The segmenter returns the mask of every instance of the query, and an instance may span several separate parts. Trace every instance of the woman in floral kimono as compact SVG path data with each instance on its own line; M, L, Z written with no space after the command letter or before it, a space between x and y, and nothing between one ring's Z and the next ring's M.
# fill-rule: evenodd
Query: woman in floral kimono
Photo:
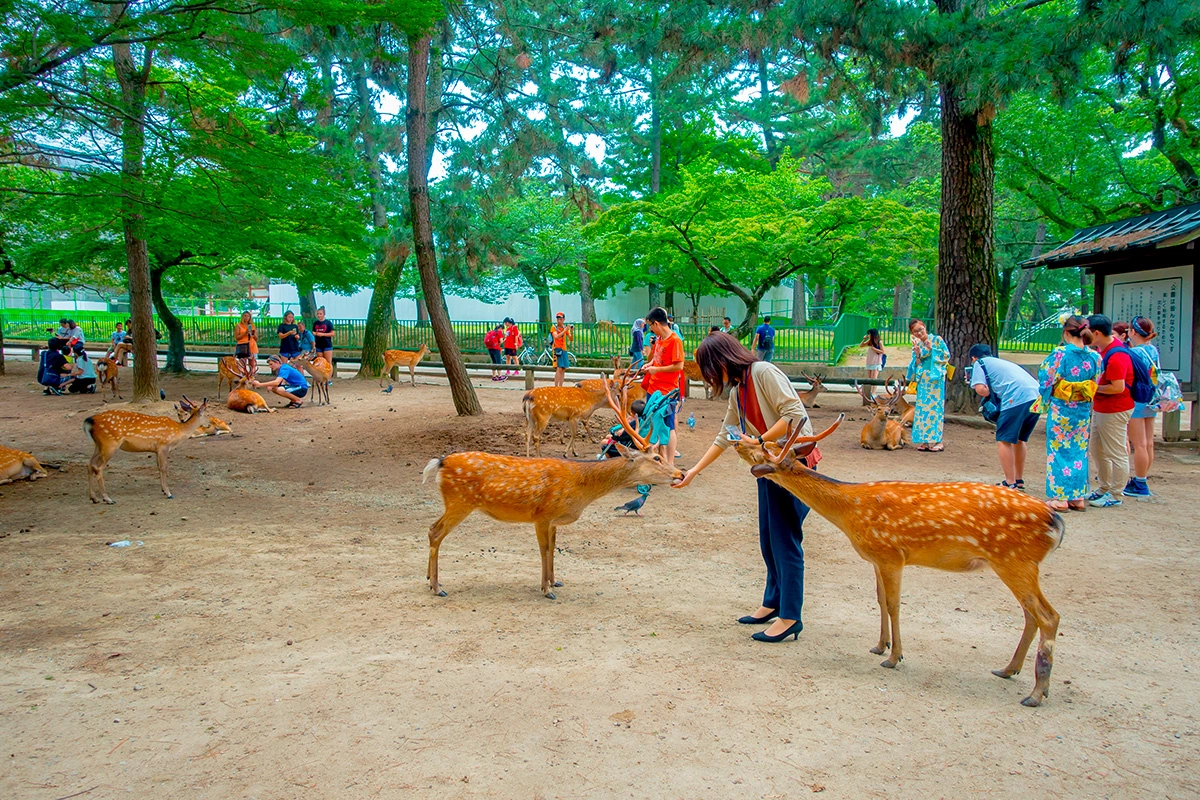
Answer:
M912 440L917 446L917 450L928 452L942 452L944 448L942 443L945 405L945 382L950 355L947 345L940 336L929 334L922 320L914 319L908 324L912 343L912 359L907 371L907 381L916 382L917 388Z
M1038 376L1041 389L1041 407L1047 411L1046 435L1047 463L1046 493L1049 505L1057 510L1085 510L1088 491L1088 452L1092 403L1101 367L1101 355L1087 347L1093 339L1087 321L1072 315L1064 322L1063 344L1054 350L1041 365Z

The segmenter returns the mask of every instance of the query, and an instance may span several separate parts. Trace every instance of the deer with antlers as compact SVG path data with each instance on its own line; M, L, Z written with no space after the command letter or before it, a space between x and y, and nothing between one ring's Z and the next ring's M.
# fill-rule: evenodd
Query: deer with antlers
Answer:
M251 389L247 388L254 378L254 374L245 358L236 362L234 369L234 387L226 398L226 407L232 411L255 414L262 410L273 414L275 409L269 406L261 394Z
M118 384L119 363L115 358L101 357L95 362L95 369L102 402L107 402L104 397L106 387L114 398L120 398Z
M209 413L208 420L197 429L190 438L200 438L210 436L218 436L222 433L228 433L233 436L230 426L224 421ZM196 407L194 403L184 396L179 403L174 406L179 422L185 422Z
M8 484L18 480L26 479L33 481L48 475L45 469L31 453L10 448L0 445L0 485Z
M576 382L575 386L602 397L607 379L599 378L597 379L586 379ZM632 403L646 398L645 390L639 383L633 382L627 386L627 402ZM605 403L595 406L592 410L584 412L579 418L579 422L583 425L585 433L589 441L594 441L589 428L589 421L595 410L599 409ZM627 368L621 367L621 356L612 356L611 361L613 368L613 380L620 381L627 372ZM565 425L560 443L565 443ZM626 407L626 416L628 416L628 407Z
M880 616L880 638L871 652L879 655L892 648L882 667L895 668L903 658L899 626L901 573L908 564L958 572L970 571L988 565L1013 593L1024 611L1025 627L1009 665L992 673L1005 679L1020 673L1034 635L1041 632L1035 662L1035 686L1021 704L1036 707L1047 697L1059 616L1043 595L1039 583L1039 565L1061 542L1066 528L1061 517L1043 502L1004 487L969 482L923 483L896 481L845 483L819 474L803 465L798 457L808 446L833 434L844 418L844 414L822 433L805 438L800 427L791 430L782 447L745 438L735 442L740 456L751 465L751 473L779 484L845 533L857 553L875 568Z
M431 591L440 596L446 596L439 581L438 558L439 546L447 534L477 509L502 522L534 524L541 555L541 594L555 600L554 588L562 586L553 572L557 527L574 523L591 503L616 490L640 484L665 485L683 477L679 469L667 465L659 455L646 452L649 445L629 424L621 409L629 405L627 391L632 379L629 375L621 380L620 406L606 386L605 398L638 450L619 448L622 458L577 462L555 459L512 457L479 452L456 453L430 461L423 472L423 482L435 476L443 500L444 512L429 530L430 551L427 574Z
M411 385L415 387L415 369L424 356L430 352L426 344L422 344L417 351L389 350L384 351L384 367L380 382L381 387L385 378L389 381L389 387L394 380L398 380L400 366L406 366L410 373Z
M887 418L893 412L897 401L894 395L885 403L873 396L869 389L854 383L855 388L867 406L872 410L873 416L863 428L860 438L861 446L866 449L896 450L904 447L903 428L899 422Z
M901 425L908 428L912 427L915 414L915 406L907 401L905 394L905 387L896 380L890 377L887 388L889 395L893 398L890 402L894 404L893 412L899 416Z
M103 472L106 465L118 449L130 452L156 452L162 491L169 499L173 496L167 485L167 458L172 449L181 442L191 437L194 432L208 420L206 400L193 408L186 420L181 422L162 416L154 416L123 410L105 411L84 420L83 425L85 431L95 444L95 451L89 462L89 496L93 503L114 503L105 490Z
M802 377L810 383L810 388L804 392L799 393L799 397L806 408L817 408L821 407L815 402L817 397L825 388L821 376L810 376L805 372L801 372Z
M312 387L313 395L316 405L325 405L330 404L328 388L333 372L333 367L324 357L315 355L311 351L292 359L293 363L297 363L313 377Z
M218 372L218 396L221 391L222 384L227 382L231 391L234 389L236 383L242 380L247 367L244 363L247 359L241 359L231 356L219 357L217 362Z

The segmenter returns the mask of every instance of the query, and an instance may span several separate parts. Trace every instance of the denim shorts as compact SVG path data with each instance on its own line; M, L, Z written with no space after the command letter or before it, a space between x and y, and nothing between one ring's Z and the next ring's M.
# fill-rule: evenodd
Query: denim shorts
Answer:
M569 360L567 351L563 349L555 348L554 353L556 361L556 365L558 368L565 369L569 367Z
M1151 419L1155 418L1157 414L1157 410L1147 404L1135 402L1135 407L1132 414L1131 419Z
M286 392L293 395L298 398L302 398L306 396L308 392L308 386L291 386L284 383L281 388Z
M1025 403L1001 411L997 424L996 435L996 441L1013 444L1019 442L1027 442L1036 426L1040 415L1030 411L1030 403Z

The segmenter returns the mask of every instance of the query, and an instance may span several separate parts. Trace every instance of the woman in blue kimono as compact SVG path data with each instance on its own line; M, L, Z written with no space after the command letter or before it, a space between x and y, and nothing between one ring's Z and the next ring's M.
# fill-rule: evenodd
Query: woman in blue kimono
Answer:
M940 336L929 334L922 320L914 319L908 323L912 345L912 358L907 373L907 381L917 383L917 389L912 440L919 451L932 452L941 452L945 449L942 443L945 405L945 382L950 355L947 345Z
M1093 339L1087 321L1072 315L1064 322L1063 343L1042 362L1038 375L1041 391L1041 404L1047 414L1046 432L1047 462L1046 492L1049 505L1057 510L1085 510L1088 493L1088 453L1092 404L1101 367L1101 355L1087 347Z

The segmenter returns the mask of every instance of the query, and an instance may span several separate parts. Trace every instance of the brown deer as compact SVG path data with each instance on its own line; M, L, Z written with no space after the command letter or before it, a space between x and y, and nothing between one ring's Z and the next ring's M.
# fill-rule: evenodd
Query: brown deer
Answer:
M901 425L908 428L912 427L915 414L915 406L907 401L905 394L905 387L894 379L889 379L888 392L894 399L890 402L894 403L893 411L899 416Z
M441 541L476 509L502 522L534 524L541 556L541 592L546 598L557 599L552 589L563 586L553 574L557 527L574 523L591 503L615 490L639 484L665 485L681 478L683 472L666 464L659 455L644 452L648 445L627 423L611 393L606 398L640 452L619 447L622 457L593 461L511 457L479 452L456 453L430 461L423 471L423 481L435 476L444 504L444 511L429 531L430 551L427 575L431 592L446 597L439 581L438 554Z
M95 451L89 463L89 494L93 503L113 504L104 487L103 470L118 449L130 452L156 452L162 491L169 498L173 497L167 485L167 457L174 447L191 436L208 418L206 400L193 408L185 422L178 422L168 417L147 415L123 410L105 411L84 420L83 427L95 444Z
M701 383L703 387L706 401L712 399L711 389L709 385L705 382L698 363L694 359L694 354L692 359L685 359L684 364L684 372L688 380L689 384L694 381Z
M526 422L527 457L535 453L541 457L541 436L552 419L565 421L570 431L570 441L564 454L577 455L574 447L578 424L583 421L585 434L590 442L591 436L587 421L596 410L606 404L605 393L578 387L561 387L547 386L531 390L523 396L523 410Z
M254 377L247 363L240 361L237 366L235 387L227 397L226 406L232 411L255 414L262 410L273 414L275 409L269 406L261 394L246 387Z
M820 376L810 376L805 372L801 372L802 377L811 384L810 388L804 392L799 393L799 397L806 408L821 408L816 402L816 399L820 392L825 391L825 387Z
M389 378L389 387L393 381L398 380L400 366L407 366L409 370L411 385L415 387L415 368L426 354L430 352L426 345L422 344L417 351L389 350L384 351L384 367L380 382L381 387L385 378Z
M298 364L313 377L311 384L314 399L317 405L330 404L328 389L328 385L331 379L333 371L332 365L323 356L314 356L309 353L291 360Z
M855 383L855 388L874 414L873 418L864 426L860 436L861 446L866 449L896 450L904 447L903 428L899 422L888 419L888 415L893 411L896 401L895 395L886 404L874 397L868 389Z
M49 474L31 453L6 447L0 445L0 485L8 484L18 480L27 479L31 481L45 477Z
M778 483L845 533L857 553L875 568L881 622L879 642L870 652L881 655L890 644L890 655L880 666L894 669L903 659L899 626L901 573L908 564L957 572L970 571L988 564L1018 600L1024 612L1025 626L1010 664L992 673L1006 679L1020 672L1035 633L1041 632L1035 663L1035 686L1022 705L1037 707L1048 694L1059 617L1043 595L1039 583L1039 564L1061 543L1065 529L1062 517L1041 501L1004 487L969 482L925 483L894 481L847 483L817 474L798 460L805 447L832 434L845 415L818 436L801 437L799 426L790 432L783 447L758 445L757 440L743 439L736 442L739 455L751 465L752 474Z
M604 394L606 379L599 378L597 379L586 379L576 382L575 386L599 395ZM629 404L646 398L646 392L639 383L633 382L628 385L627 399ZM627 368L621 367L621 356L613 356L611 360L613 367L613 380L620 381L627 372ZM579 418L590 441L592 440L589 423L591 417L596 409L586 412ZM564 433L560 443L565 443L565 425ZM629 408L625 408L626 416Z
M217 364L218 370L218 396L221 391L222 384L227 382L231 391L241 378L245 368L242 363L245 359L240 360L232 356L219 357Z
M104 397L106 387L115 398L120 398L118 384L119 364L114 358L102 357L95 362L95 369L102 402L107 402Z
M228 433L233 436L230 426L224 421L210 414L207 422L202 424L190 438L200 438L208 436L218 436L222 433ZM180 423L186 421L196 406L185 397L174 407Z

